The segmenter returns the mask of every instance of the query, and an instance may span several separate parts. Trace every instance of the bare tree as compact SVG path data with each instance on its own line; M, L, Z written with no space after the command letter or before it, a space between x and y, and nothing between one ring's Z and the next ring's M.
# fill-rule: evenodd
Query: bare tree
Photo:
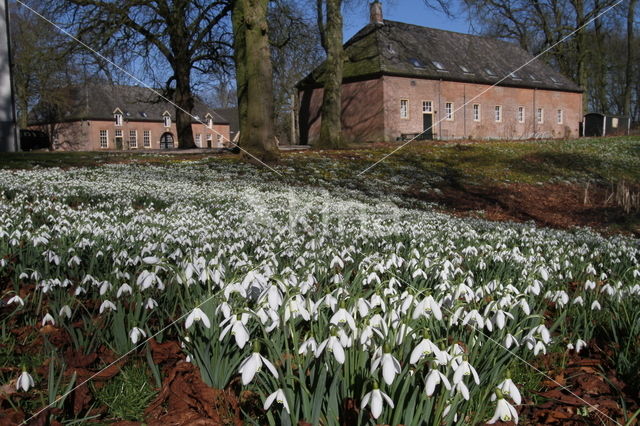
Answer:
M323 97L321 119L320 137L316 143L319 148L337 148L343 145L341 123L342 81L344 60L343 41L343 29L342 0L316 0L317 19L321 42L326 54Z
M279 157L279 150L275 141L274 125L272 68L267 17L268 0L234 0L233 5L232 17L234 38L234 55L236 66L236 75L240 124L240 146L248 155L249 159L257 159L268 162L276 161Z
M181 148L195 147L191 124L191 113L195 105L192 76L194 72L211 73L230 62L230 35L225 20L231 9L230 1L224 0L57 0L58 19L67 21L75 31L78 37L92 46L119 45L121 49L137 51L142 56L156 53L170 66L171 74L165 79L165 94L176 103L176 124Z

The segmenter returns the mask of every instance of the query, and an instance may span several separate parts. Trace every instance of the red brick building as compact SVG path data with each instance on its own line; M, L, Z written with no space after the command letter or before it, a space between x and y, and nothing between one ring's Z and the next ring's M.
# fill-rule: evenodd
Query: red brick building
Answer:
M492 38L457 33L391 21L383 20L379 3L372 4L372 21L346 43L342 100L342 125L345 138L352 141L392 141L421 134L421 139L512 139L577 137L582 116L582 90L574 83L516 45ZM300 105L299 116L301 143L312 144L319 135L324 71L324 63L298 84Z
M54 149L92 151L163 149L177 148L179 144L175 122L175 107L160 98L150 90L142 87L89 83L85 85L67 88L62 97L65 101L53 111L49 108L40 108L32 114L30 128L42 130L49 134L54 144ZM196 145L201 148L221 148L228 145L230 138L230 126L228 120L197 98L193 112L192 128Z

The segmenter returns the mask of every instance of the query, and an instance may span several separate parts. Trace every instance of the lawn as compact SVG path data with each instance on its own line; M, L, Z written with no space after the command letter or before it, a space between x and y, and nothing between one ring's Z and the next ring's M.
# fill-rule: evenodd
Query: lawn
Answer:
M632 424L639 409L640 277L639 240L631 235L638 211L598 198L625 183L632 196L639 183L639 142L631 138L574 141L412 144L361 176L357 175L398 145L357 146L343 151L286 153L274 172L262 166L244 164L234 155L55 153L3 155L0 164L0 424L17 424L24 421L103 424L124 421L154 424L381 424L430 425L475 424L519 418L520 424ZM595 230L542 202L543 197L564 201L577 187L581 199L564 207L578 217L589 209Z

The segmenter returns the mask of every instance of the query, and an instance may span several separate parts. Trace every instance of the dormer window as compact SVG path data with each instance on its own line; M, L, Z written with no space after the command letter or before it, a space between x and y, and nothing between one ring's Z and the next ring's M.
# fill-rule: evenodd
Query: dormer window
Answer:
M485 73L491 77L496 77L496 76L495 72L491 69L487 68L485 68Z
M432 63L438 71L442 72L446 72L445 66L440 62L436 61L432 61Z
M473 74L471 70L467 67L463 65L459 65L459 68L466 74Z
M213 120L210 116L207 121L207 124L208 128L212 129L213 127Z
M409 61L415 68L424 69L427 67L418 59L416 58L410 58Z
M119 127L123 126L123 114L119 112L116 112L115 114L114 112L115 126Z
M163 119L164 127L171 127L171 117L169 113L165 111L165 112L163 115Z

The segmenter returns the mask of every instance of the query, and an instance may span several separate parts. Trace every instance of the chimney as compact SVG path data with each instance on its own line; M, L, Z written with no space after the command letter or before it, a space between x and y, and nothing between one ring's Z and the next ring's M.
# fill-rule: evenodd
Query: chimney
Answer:
M383 25L383 20L382 5L379 0L374 0L370 5L370 23L372 24Z

